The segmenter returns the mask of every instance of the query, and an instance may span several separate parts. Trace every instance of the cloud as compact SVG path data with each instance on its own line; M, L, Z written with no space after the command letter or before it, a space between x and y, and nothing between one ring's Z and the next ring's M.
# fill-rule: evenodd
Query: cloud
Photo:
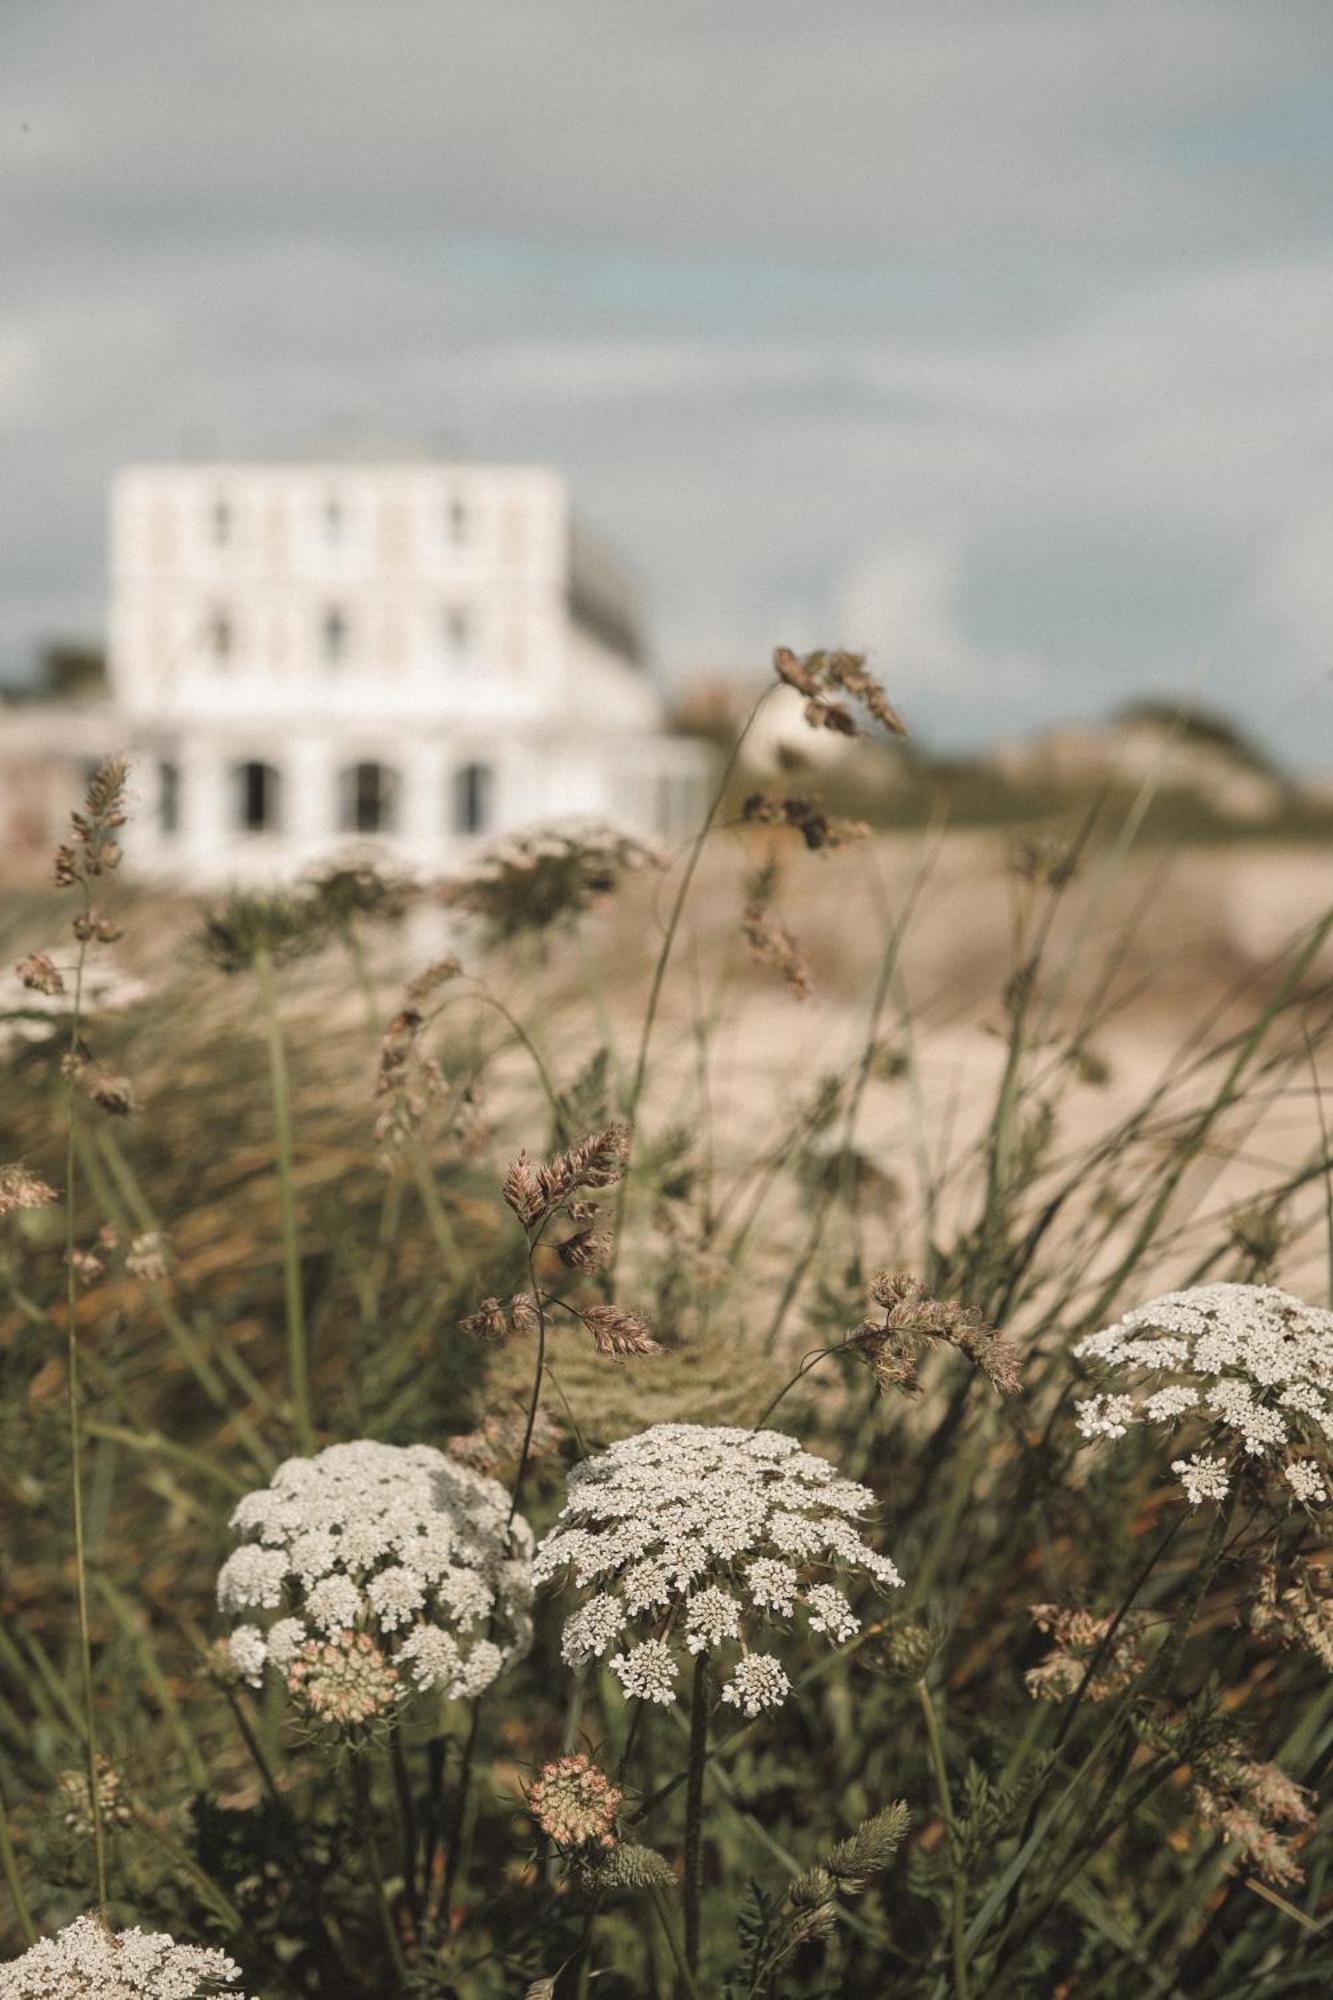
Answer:
M998 712L1039 692L1048 678L1044 666L1028 654L983 649L962 627L959 605L964 553L960 547L936 542L892 543L861 558L851 567L835 593L836 642L869 653L878 677L904 705L924 695L934 706Z
M549 460L568 472L580 503L644 571L667 664L763 662L775 638L826 639L853 612L914 686L922 729L985 731L988 699L1032 717L1187 683L1266 721L1255 661L1274 685L1304 686L1325 620L1318 542L1333 486L1333 277L1324 194L1333 139L1325 4L1290 0L1280 24L1245 0L964 0L944 10L920 0L728 0L563 0L390 0L236 0L183 21L170 0L50 0L15 17L0 87L1 256L0 401L14 471L0 494L0 668L15 669L43 631L100 619L104 487L120 461L192 450L298 452L338 428L361 428L484 456ZM1333 758L1333 709L1314 703L1284 738L1301 759Z

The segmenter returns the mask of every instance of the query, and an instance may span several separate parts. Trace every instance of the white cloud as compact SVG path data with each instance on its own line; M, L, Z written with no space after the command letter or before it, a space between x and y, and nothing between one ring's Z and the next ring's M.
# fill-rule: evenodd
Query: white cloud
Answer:
M956 544L922 541L889 544L864 556L851 567L834 594L835 641L869 655L877 675L896 700L909 705L915 695L955 708L972 701L990 708L1031 697L1042 688L1047 675L1040 661L1019 652L986 650L968 635L960 621L959 594L963 573L963 550Z

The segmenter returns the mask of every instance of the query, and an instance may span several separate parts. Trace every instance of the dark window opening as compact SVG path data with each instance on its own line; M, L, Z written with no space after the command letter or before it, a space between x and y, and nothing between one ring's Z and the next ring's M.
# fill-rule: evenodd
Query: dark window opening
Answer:
M272 765L254 759L234 766L235 801L237 825L244 831L254 833L276 831L279 818L281 781L279 773Z
M158 763L158 823L160 832L165 836L173 836L179 831L180 819L180 769L174 762L163 760Z
M228 545L232 538L233 516L230 504L225 498L219 497L214 501L211 511L211 531L214 544L220 547Z
M447 517L449 539L456 545L464 544L468 538L470 524L468 510L464 501L458 496L454 496L449 503Z
M337 495L329 495L325 502L323 515L325 536L328 541L335 543L341 539L344 526L344 515L341 501Z
M491 797L493 786L493 770L487 765L473 762L462 766L454 775L453 817L454 829L457 833L472 834L485 831L491 819Z
M340 775L340 816L343 830L363 834L391 832L396 824L399 786L398 774L390 768L373 761L365 761L349 768Z

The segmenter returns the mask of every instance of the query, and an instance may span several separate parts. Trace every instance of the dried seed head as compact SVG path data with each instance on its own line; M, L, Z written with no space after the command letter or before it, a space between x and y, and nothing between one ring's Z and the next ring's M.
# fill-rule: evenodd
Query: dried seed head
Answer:
M861 734L854 712L833 691L849 696L894 736L906 737L907 727L867 668L865 655L838 650L818 650L802 657L785 647L776 648L772 664L779 679L805 696L805 718L810 725L850 736Z
M1083 1690L1083 1698L1096 1702L1114 1697L1132 1684L1143 1667L1139 1643L1147 1619L1130 1612L1115 1627L1115 1633L1091 1677L1084 1679L1088 1668L1116 1624L1112 1615L1099 1616L1081 1608L1039 1604L1027 1608L1039 1631L1052 1637L1054 1647L1042 1662L1025 1672L1025 1683L1033 1699L1059 1700Z
M329 935L326 922L310 899L281 893L265 894L236 891L221 908L207 912L195 942L204 955L220 972L232 975L251 969L262 956L278 964L320 949Z
M935 1341L956 1347L1003 1395L1017 1392L1021 1382L1018 1352L974 1308L930 1296L923 1282L907 1272L881 1272L870 1281L871 1298L885 1311L882 1322L867 1321L857 1328L850 1341L873 1368L882 1387L913 1391L917 1385L918 1364L924 1350Z
M536 1300L526 1292L512 1295L507 1309L510 1332L516 1337L527 1338L537 1335L540 1325L540 1316Z
M133 1084L128 1076L101 1070L95 1070L85 1075L84 1081L91 1097L102 1109L114 1116L128 1116L135 1108Z
M33 1210L55 1205L59 1199L57 1192L38 1176L32 1173L19 1162L0 1167L0 1218L20 1210Z
M15 969L24 987L48 996L55 996L65 993L65 980L49 954L39 951L31 954L20 962Z
M610 1304L596 1304L577 1309L580 1317L593 1335L597 1352L605 1357L622 1358L652 1354L662 1351L644 1321L637 1315Z
M471 1338L497 1345L503 1344L509 1331L507 1319L498 1299L492 1296L483 1299L477 1311L459 1322L459 1331Z
M503 1198L526 1230L535 1227L550 1210L538 1170L525 1152L520 1152L507 1171L502 1189Z
M558 1245L558 1255L566 1268L587 1273L605 1269L609 1261L614 1241L609 1233L584 1229Z
M66 1769L58 1774L57 1783L65 1802L64 1825L76 1838L91 1839L94 1831L90 1787L87 1769ZM97 1759L97 1790L102 1826L108 1828L128 1824L132 1817L122 1778L106 1756L100 1754Z

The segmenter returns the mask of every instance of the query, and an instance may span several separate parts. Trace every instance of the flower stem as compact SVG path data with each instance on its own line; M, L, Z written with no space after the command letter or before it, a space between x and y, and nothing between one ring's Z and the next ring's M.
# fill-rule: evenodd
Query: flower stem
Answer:
M313 1453L316 1443L310 1408L307 1347L300 1254L294 1186L290 1094L286 1055L270 953L261 948L254 957L266 1023L277 1155L283 1253L284 1289L289 1368L289 1385L295 1429L303 1453Z
M86 940L81 940L77 964L66 1077L65 1261L67 1348L67 1391L71 1461L71 1495L85 1745L97 1904L105 1921L108 1898L105 1834L101 1805L88 1604L86 1552L83 1515L82 1446L77 1318L75 1251L75 1213L77 1142L76 1070L78 1062Z
M701 2000L700 1991L691 1968L682 1953L661 1890L654 1887L650 1892L650 1899L679 1976L681 1986L689 2000Z
M709 1678L707 1651L702 1651L696 1656L691 1698L685 1830L684 1899L685 1956L690 1973L697 1971L699 1958L704 1775L707 1758Z
M394 1975L394 1991L401 1991L406 1979L407 1969L396 1924L388 1897L374 1829L369 1766L366 1754L358 1751L353 1758L353 1774L359 1815L383 1930Z
M926 1729L930 1760L935 1779L940 1808L946 1821L952 1883L950 1930L954 1990L957 2000L968 2000L969 1989L965 1937L966 1906L966 1877L957 1852L951 1791L937 1714L926 1681L922 1678L916 1685Z

